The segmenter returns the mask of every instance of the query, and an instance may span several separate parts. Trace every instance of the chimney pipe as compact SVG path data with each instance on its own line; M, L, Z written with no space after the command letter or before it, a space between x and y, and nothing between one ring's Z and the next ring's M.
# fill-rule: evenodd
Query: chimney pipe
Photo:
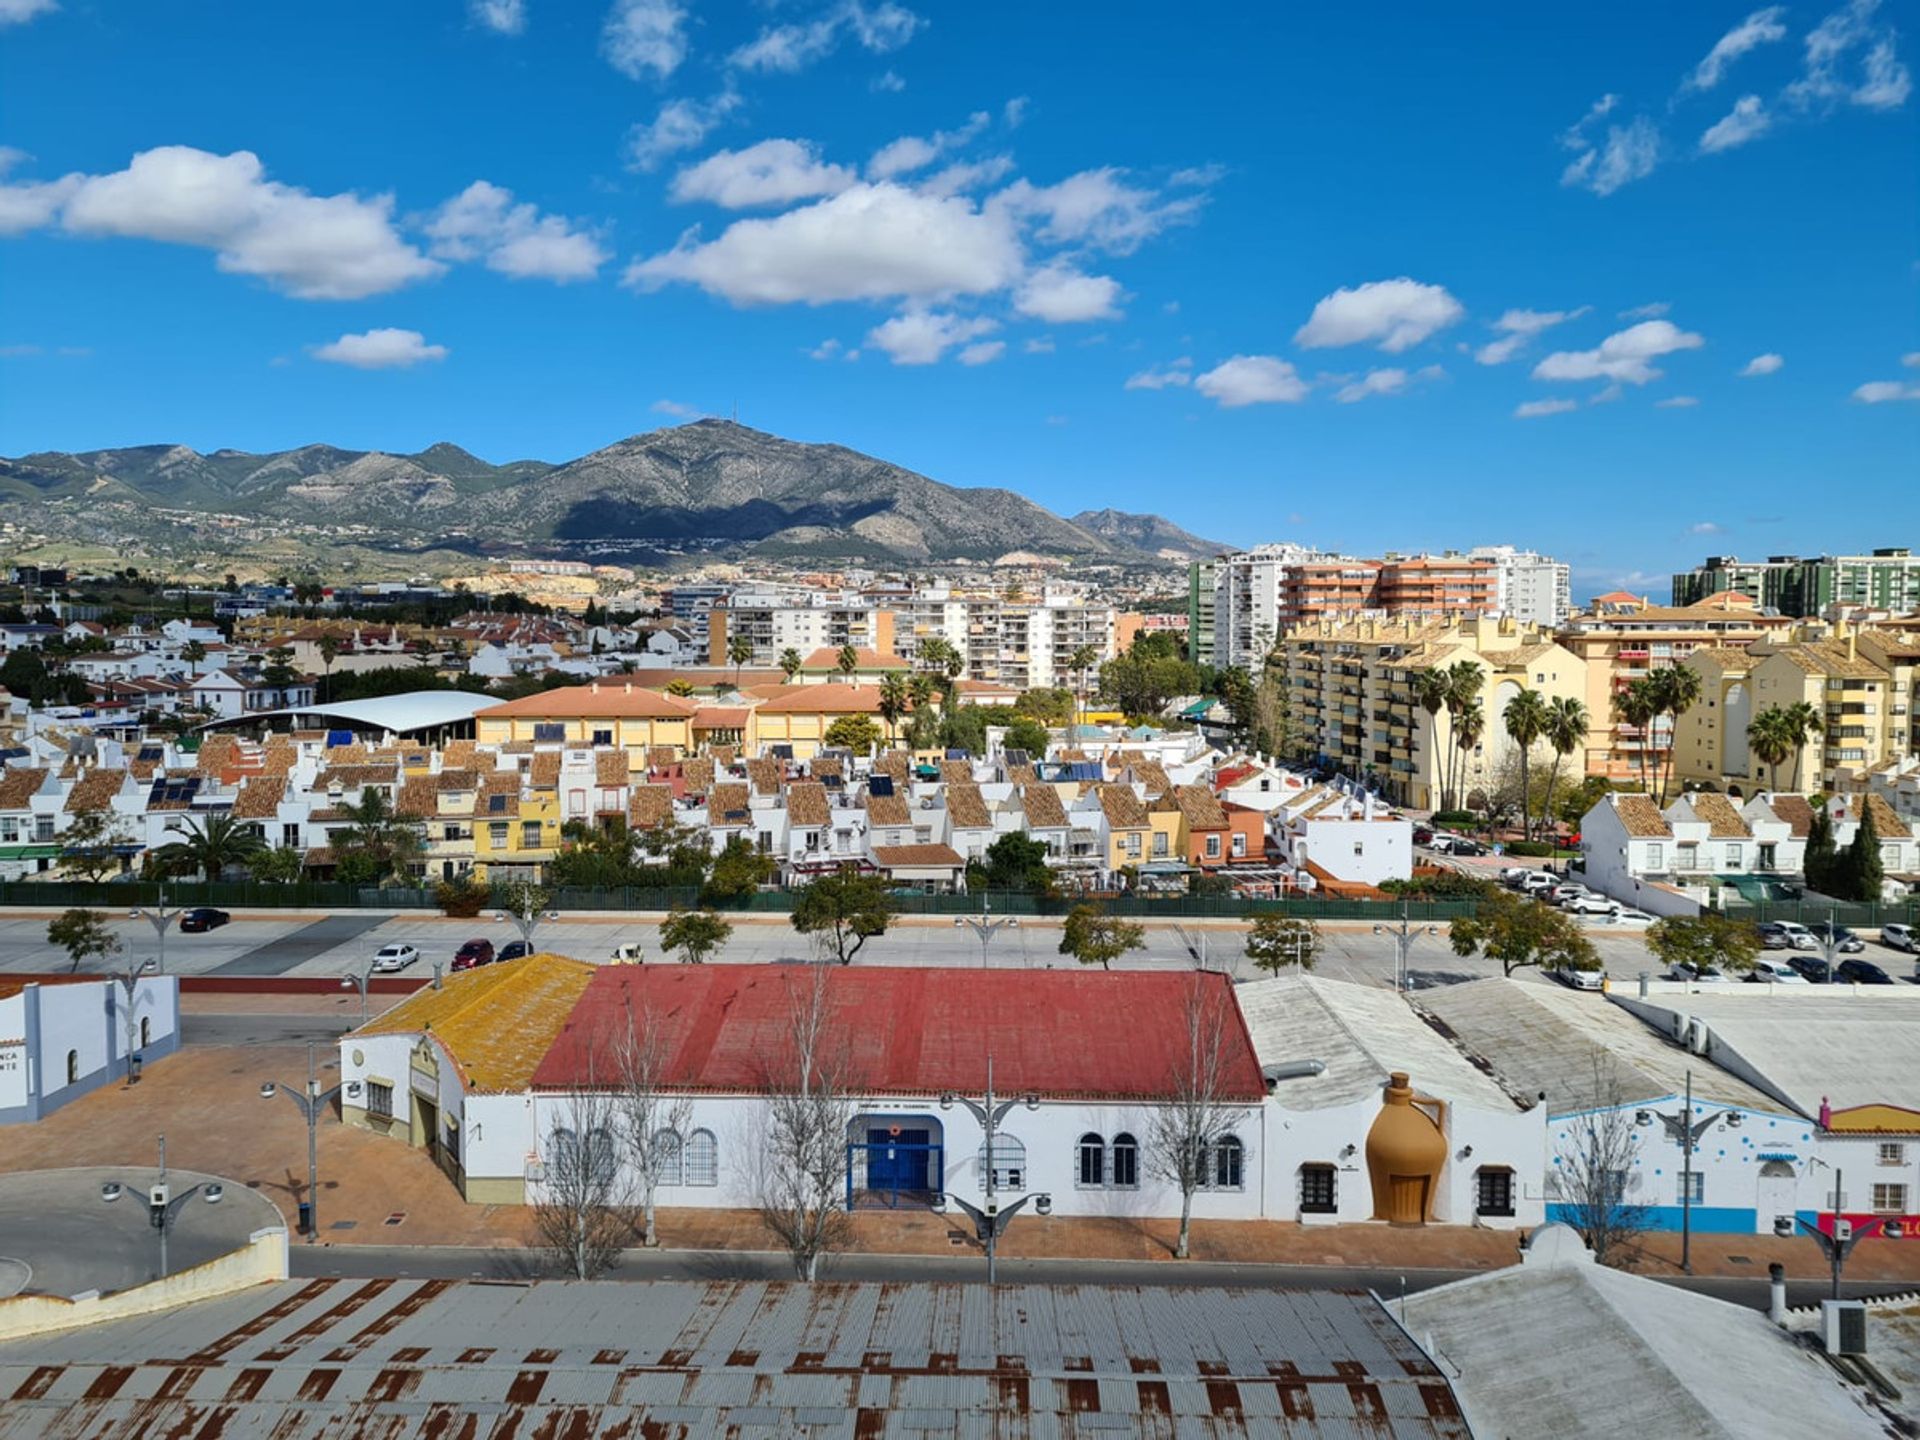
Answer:
M433 976L431 989L439 990L442 986L443 963L437 959L433 964Z
M1768 1318L1774 1324L1784 1326L1786 1322L1786 1283L1784 1265L1778 1262L1769 1265L1770 1291Z

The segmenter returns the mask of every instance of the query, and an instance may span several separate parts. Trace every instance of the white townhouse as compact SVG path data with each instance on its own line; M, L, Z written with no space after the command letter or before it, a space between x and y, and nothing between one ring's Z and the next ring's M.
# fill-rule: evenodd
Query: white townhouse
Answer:
M178 978L153 975L138 978L130 989L123 980L81 977L36 983L0 976L0 1125L35 1121L84 1095L174 1052L178 1045Z

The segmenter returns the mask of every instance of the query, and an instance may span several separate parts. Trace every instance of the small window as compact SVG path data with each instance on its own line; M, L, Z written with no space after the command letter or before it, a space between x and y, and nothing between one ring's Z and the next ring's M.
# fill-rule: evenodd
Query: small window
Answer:
M1704 1171L1682 1171L1678 1178L1678 1203L1698 1205L1703 1203L1704 1189Z
M1309 1214L1337 1214L1336 1167L1330 1164L1316 1163L1301 1166L1299 1172L1301 1213Z
M676 1132L668 1129L656 1132L655 1143L658 1165L658 1184L664 1186L677 1186L684 1183L683 1148L681 1140Z
M1210 859L1218 858L1220 854L1220 840L1218 835L1210 834L1205 838L1205 856Z
M619 1164L617 1146L611 1133L602 1127L586 1132L582 1158L583 1169L592 1176L594 1183L604 1186L612 1184L617 1173Z
M1211 1182L1214 1188L1236 1190L1242 1188L1244 1151L1241 1143L1236 1137L1229 1135L1220 1140L1214 1148L1211 1172Z
M522 821L521 848L539 848L542 843L542 823L538 821Z
M1077 1182L1080 1187L1086 1188L1103 1186L1105 1179L1105 1144L1102 1136L1088 1132L1079 1138L1077 1152Z
M995 1187L1013 1190L1024 1190L1026 1173L1026 1151L1024 1142L1013 1136L999 1134L995 1136L991 1165ZM978 1154L980 1166L984 1172L990 1163L986 1147L983 1143Z
M143 1050L151 1044L151 1017L141 1017L139 1024L139 1047Z
M490 845L496 849L504 849L508 846L509 834L509 822L490 822L489 827Z
M1237 832L1231 838L1231 854L1235 857L1242 857L1246 854L1247 844L1246 834Z
M1880 1142L1877 1147L1877 1162L1881 1165L1891 1165L1896 1166L1905 1164L1905 1147L1903 1142Z
M366 1086L367 1098L366 1111L370 1115L391 1120L393 1113L393 1086L384 1083L369 1081Z
M1903 1215L1907 1213L1907 1186L1903 1184L1875 1184L1872 1188L1872 1209L1877 1214L1892 1214Z
M592 733L592 743L597 746L610 746L613 742L613 731L609 729L594 729Z
M1139 1187L1139 1146L1135 1136L1126 1132L1122 1132L1114 1138L1110 1159L1111 1169L1110 1184L1114 1189L1131 1189Z
M77 1083L80 1077L79 1062L77 1050L70 1050L66 1053L66 1084L71 1085Z
M1476 1175L1476 1214L1488 1216L1510 1217L1514 1215L1513 1200L1513 1171L1504 1167L1482 1167Z
M713 1133L705 1128L693 1131L687 1140L685 1150L685 1183L690 1186L717 1186L717 1142Z

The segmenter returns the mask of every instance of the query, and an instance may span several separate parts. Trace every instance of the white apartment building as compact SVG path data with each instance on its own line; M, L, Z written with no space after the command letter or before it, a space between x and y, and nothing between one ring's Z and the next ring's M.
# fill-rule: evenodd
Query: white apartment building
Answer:
M1290 570L1305 564L1335 560L1331 554L1290 543L1266 544L1220 559L1215 574L1213 663L1220 667L1256 667L1283 632L1281 592Z
M1511 616L1523 624L1554 628L1563 623L1571 610L1570 565L1530 551L1520 551L1511 545L1478 546L1468 552L1468 558L1492 564L1496 570L1496 593L1500 614Z
M1067 686L1075 680L1070 664L1073 654L1084 645L1093 646L1102 662L1116 653L1117 619L1115 609L1070 587L1047 587L1039 597L1012 599L989 593L958 592L943 586L917 591L910 599L893 601L895 651L914 659L927 639L944 638L966 661L966 678L1024 689Z
M849 645L859 649L887 649L875 643L883 628L878 622L879 607L861 596L842 592L812 591L794 586L769 586L737 590L712 610L723 613L726 640L744 636L753 647L751 666L773 667L787 648L797 651L803 658L823 648L839 649ZM708 655L709 663L723 663L723 655Z

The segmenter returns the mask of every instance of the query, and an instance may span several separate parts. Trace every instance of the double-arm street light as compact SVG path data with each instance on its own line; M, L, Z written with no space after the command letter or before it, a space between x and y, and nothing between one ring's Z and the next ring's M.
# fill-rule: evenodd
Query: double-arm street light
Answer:
M530 892L524 899L520 909L504 908L495 914L494 919L499 923L513 923L529 953L533 953L533 937L543 923L558 919L558 912L553 910L539 911Z
M340 989L358 989L361 1003L361 1022L363 1026L369 1022L369 1008L368 995L371 981L374 974L374 962L370 959L364 969L359 971L350 971L341 981Z
M1830 1266L1832 1299L1840 1300L1843 1269L1847 1259L1861 1240L1885 1231L1890 1218L1872 1218L1856 1223L1841 1214L1844 1198L1842 1170L1818 1159L1813 1159L1812 1164L1832 1169L1834 1174L1833 1203L1833 1223L1831 1232L1821 1230L1817 1225L1795 1216L1792 1227L1776 1225L1777 1233L1789 1234L1796 1228L1812 1237L1820 1247Z
M1684 1109L1677 1115L1651 1110L1640 1110L1636 1117L1637 1123L1647 1125L1656 1117L1665 1129L1670 1140L1682 1146L1683 1152L1680 1192L1683 1224L1683 1247L1681 1265L1683 1273L1692 1274L1690 1261L1691 1217L1694 1172L1692 1163L1695 1146L1715 1124L1724 1121L1729 1129L1738 1129L1741 1124L1740 1111L1719 1110L1696 1120L1692 1096L1690 1068L1687 1073Z
M338 1084L323 1092L320 1088L317 1074L316 1041L308 1043L309 1073L304 1091L273 1081L264 1082L258 1091L263 1099L272 1099L276 1093L286 1096L301 1112L306 1121L308 1133L308 1199L304 1207L308 1243L316 1242L318 1230L317 1126L320 1114L337 1096L341 1088Z
M151 957L129 966L117 976L122 987L121 998L121 1015L126 1063L127 1084L131 1086L139 1081L142 1064L138 1015L138 982L141 977L156 968L156 961Z
M1036 1213L1044 1216L1051 1212L1051 1195L1041 1193L1024 1195L1002 1208L997 1201L998 1135L1001 1122L1017 1105L1036 1111L1040 1100L1034 1093L1002 1101L996 1099L992 1078L992 1057L988 1057L986 1094L981 1102L948 1091L939 1098L940 1109L949 1110L958 1104L973 1116L985 1134L983 1153L985 1171L983 1203L978 1206L952 1192L943 1192L944 1197L959 1206L972 1220L987 1257L987 1282L995 1285L997 1241L1019 1211L1032 1201Z
M116 1203L128 1188L145 1191L150 1223L158 1236L159 1270L157 1278L165 1279L169 1273L168 1250L168 1234L179 1214L197 1193L207 1204L218 1204L224 1197L224 1187L218 1182L198 1183L175 1195L168 1178L165 1136L158 1136L158 1174L150 1184L134 1181L108 1181L101 1185L100 1198L103 1203Z
M1375 935L1391 935L1395 940L1397 951L1396 990L1407 991L1409 978L1408 961L1413 941L1422 934L1436 935L1439 929L1434 926L1413 926L1410 921L1410 900L1403 897L1403 915L1397 926L1375 924L1372 928Z
M159 972L165 974L165 940L168 929L183 911L184 907L167 905L164 898L164 885L159 892L159 902L151 909L136 906L127 913L130 920L144 919L153 926L157 937Z
M954 918L955 928L967 928L973 930L981 943L983 969L988 967L988 948L993 936L1003 929L1019 928L1019 919L1013 915L995 919L990 914L990 898L983 895L983 907L980 916L959 915Z

